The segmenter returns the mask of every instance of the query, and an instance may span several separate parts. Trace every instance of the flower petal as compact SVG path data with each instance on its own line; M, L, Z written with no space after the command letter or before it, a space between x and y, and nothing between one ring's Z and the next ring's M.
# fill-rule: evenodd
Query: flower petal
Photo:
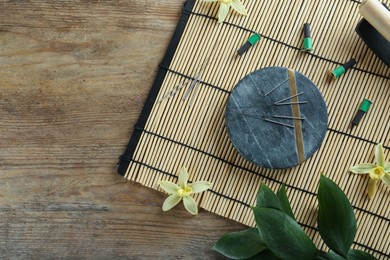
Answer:
M192 189L192 193L197 193L205 191L211 187L212 185L212 183L205 181L197 181L199 182L195 182L189 185Z
M385 183L389 188L390 186L390 173L385 173L384 177L381 179L383 183Z
M390 173L390 162L388 162L384 167L385 172Z
M175 206L181 201L181 197L176 195L177 194L172 194L165 200L162 207L163 211L167 211L174 207Z
M373 164L363 163L364 164L360 164L352 167L348 170L356 174L364 174L368 173L376 167L377 166Z
M183 199L184 205L187 211L194 215L196 215L198 213L198 209L196 201L190 196L185 196L187 197L183 197Z
M168 181L160 181L159 184L162 189L166 192L170 194L175 194L180 187L178 185Z
M247 15L247 12L243 4L238 0L233 0L232 4L231 2L231 7L237 12L243 15Z
M370 179L369 181L368 188L367 192L368 196L370 199L374 197L376 193L377 188L377 184L378 180L376 180Z
M376 147L375 152L375 156L376 162L378 166L384 167L385 162L383 149L382 144L378 144Z
M229 5L227 4L221 3L220 6L218 14L218 22L221 23L224 21L229 11Z
M178 183L180 187L184 189L186 186L187 188L188 174L187 169L184 167L183 166L180 170L178 179Z

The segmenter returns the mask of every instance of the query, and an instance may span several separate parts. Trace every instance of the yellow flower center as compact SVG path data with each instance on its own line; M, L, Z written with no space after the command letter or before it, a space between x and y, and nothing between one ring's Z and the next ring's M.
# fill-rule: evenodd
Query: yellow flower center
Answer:
M222 2L220 3L228 4L232 2L234 0L219 0Z
M190 187L185 187L184 189L180 188L182 189L177 190L177 194L182 197L189 196L192 192L192 188Z
M371 179L375 180L379 180L385 175L385 171L383 167L379 166L376 167L372 170L370 171L369 175Z

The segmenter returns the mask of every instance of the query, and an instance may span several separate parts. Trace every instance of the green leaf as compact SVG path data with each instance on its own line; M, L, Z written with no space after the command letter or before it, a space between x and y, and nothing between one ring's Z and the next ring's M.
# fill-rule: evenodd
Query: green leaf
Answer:
M281 206L278 198L275 194L268 186L263 183L262 183L258 192L257 196L256 207L263 208L272 208L276 209L281 210Z
M360 250L350 249L348 253L347 258L345 258L332 251L331 251L327 253L323 252L319 252L318 256L317 254L317 259L324 260L346 260L344 259L353 260L376 260L376 258L369 254Z
M369 254L363 251L352 249L348 252L347 260L376 260L376 258Z
M259 232L257 228L250 228L242 231L227 233L217 241L213 248L216 251L227 257L237 259L246 259L251 257L266 249L265 245L260 238Z
M267 249L263 251L248 259L249 260L279 260L281 259L277 257L269 250Z
M277 193L277 196L279 200L281 208L281 210L294 219L295 219L294 215L291 208L287 195L285 185L283 184Z
M279 210L270 208L259 208L257 207L253 209L256 222L263 241L268 249L276 256L283 259L314 259L317 251L315 246L296 221L285 213Z
M348 252L356 233L356 219L351 205L348 199L340 188L334 182L322 175L321 174L320 185L318 191L319 210L318 213L318 228L321 236L324 241L331 250L344 257L347 257Z
M339 255L332 251L330 251L327 253L320 251L322 252L318 252L317 257L317 259L326 260L344 260L347 259Z

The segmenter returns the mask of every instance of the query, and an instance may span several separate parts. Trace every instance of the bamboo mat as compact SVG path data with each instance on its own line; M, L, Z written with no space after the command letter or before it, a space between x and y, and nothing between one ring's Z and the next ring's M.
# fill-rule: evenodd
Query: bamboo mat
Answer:
M297 219L307 233L321 249L326 249L316 229L317 200L316 195L320 173L324 173L338 184L345 192L353 205L358 223L358 231L352 247L370 252L380 259L388 259L390 250L389 190L381 185L374 200L368 200L365 194L368 177L349 173L348 168L359 163L374 162L375 144L381 142L385 148L386 159L390 160L390 130L389 126L390 112L390 70L365 45L354 30L360 18L358 11L359 2L351 0L303 0L275 1L269 0L253 1L243 1L250 15L246 17L230 12L224 24L218 25L215 19L219 5L187 0L180 20L126 151L121 160L118 172L126 178L158 190L158 180L177 181L178 170L184 165L188 168L191 181L206 180L214 184L212 189L195 197L201 208L250 226L256 225L249 205L255 205L255 196L262 181L276 191L284 182ZM269 170L250 163L240 156L229 141L224 119L224 110L229 93L238 81L250 72L267 66L282 66L294 69L308 76L320 89L328 106L329 128L322 146L309 160L294 168L286 170ZM171 98L160 103L156 102L170 90L188 78L193 78L200 66L207 58L211 58L200 81L193 106L187 101L183 102L182 98L188 86ZM350 122L364 97L375 103L357 128L350 129ZM358 61L357 65L337 80L331 80L326 72L354 57ZM300 51L303 40L302 26L307 21L311 23L314 52L309 54ZM254 31L262 35L262 40L241 57L236 54L237 49L242 46Z

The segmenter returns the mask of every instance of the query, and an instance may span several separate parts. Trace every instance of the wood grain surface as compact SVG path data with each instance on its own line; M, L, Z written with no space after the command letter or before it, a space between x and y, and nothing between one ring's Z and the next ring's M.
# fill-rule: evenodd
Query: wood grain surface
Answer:
M6 259L47 259L51 258L74 259L207 259L220 257L210 249L218 238L226 232L241 229L245 227L202 210L197 217L191 217L181 205L166 213L162 212L161 207L166 195L127 181L116 173L118 157L123 153L155 76L157 67L165 52L181 12L183 0L71 1L14 1L0 1L0 257Z

